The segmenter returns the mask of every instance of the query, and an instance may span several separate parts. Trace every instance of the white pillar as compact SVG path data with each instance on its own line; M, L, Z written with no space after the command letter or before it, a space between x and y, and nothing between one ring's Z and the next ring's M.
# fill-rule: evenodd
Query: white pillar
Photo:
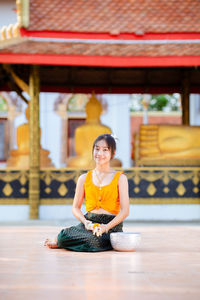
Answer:
M20 114L22 113L16 110L16 106L12 105L13 106L9 106L8 114L9 126L9 149L14 149L15 145L16 135L16 130L14 126L14 121L16 117Z
M40 93L40 116L41 138L41 144L42 148L47 150L51 152L50 153L49 157L51 158L52 162L56 168L60 168L60 150L61 128L61 120L59 116L55 113L54 108L54 103L58 96L58 93Z
M19 126L23 124L28 122L25 115L25 111L27 107L27 105L23 100L21 103L21 113L17 116L16 117L13 122L13 128L14 132L13 137L12 146L11 150L13 147L13 149L17 149L16 136L16 131Z
M66 160L68 155L67 150L68 132L68 127L67 111L67 107L66 103L59 103L58 105L58 109L56 112L59 116L61 119L61 124L60 149L60 166L62 167L66 167Z
M131 148L130 125L130 116L129 107L130 95L125 94L121 95L113 94L111 95L107 94L103 96L107 99L108 108L107 112L101 116L101 122L111 128L113 134L117 136L118 139L117 144L117 151L115 157L121 160L123 168L127 168L131 167Z
M200 94L190 94L190 125L199 126L200 124Z

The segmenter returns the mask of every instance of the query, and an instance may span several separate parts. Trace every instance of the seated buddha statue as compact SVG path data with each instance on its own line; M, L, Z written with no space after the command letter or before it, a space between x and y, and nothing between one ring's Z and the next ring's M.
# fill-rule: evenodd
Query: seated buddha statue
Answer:
M153 161L157 160L166 159L178 161L179 159L186 160L191 159L200 160L200 127L196 126L176 125L142 125L139 132L138 143L139 159L146 160L152 159Z
M75 133L75 151L78 156L73 156L68 158L66 164L67 162L67 167L80 168L94 168L94 162L92 158L92 148L94 140L100 135L105 134L111 134L112 132L110 128L102 124L100 120L100 116L102 112L102 105L97 99L93 93L91 97L86 105L86 123L76 128ZM116 167L121 167L121 162L117 159L113 159L111 162L111 166Z
M15 149L10 151L10 155L7 162L7 167L22 168L29 168L29 126L28 122L23 124L18 127L16 133L17 145L18 149ZM45 150L40 147L40 166L44 168L47 167L53 167L53 165L50 158L48 157L50 153L48 150ZM29 105L26 109L25 113L27 121L29 121ZM41 129L40 131L40 137L41 135Z

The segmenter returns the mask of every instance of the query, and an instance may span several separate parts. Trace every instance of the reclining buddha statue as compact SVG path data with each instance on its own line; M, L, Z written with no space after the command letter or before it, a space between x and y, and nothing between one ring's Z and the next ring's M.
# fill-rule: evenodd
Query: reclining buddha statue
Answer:
M10 155L7 162L7 167L25 169L29 168L29 126L28 122L23 124L18 127L16 132L17 144L18 149L15 149L10 151ZM48 157L50 153L48 150L45 150L40 147L40 166L44 168L47 167L52 167L53 165L50 158ZM29 105L26 109L25 113L27 121L29 121ZM41 134L41 129L40 131L40 136Z
M176 125L141 125L138 137L137 136L135 154L137 160L144 164L159 161L165 162L167 159L167 163L175 164L181 161L185 161L186 163L192 160L200 162L200 127L196 126Z
M76 128L75 133L75 151L78 156L72 156L67 159L67 167L80 168L90 168L94 167L94 162L92 158L92 148L94 140L100 135L105 134L111 134L112 132L110 128L104 125L100 121L100 116L102 112L102 105L97 99L93 93L86 105L86 123ZM122 166L120 160L114 158L111 162L111 166L116 167Z

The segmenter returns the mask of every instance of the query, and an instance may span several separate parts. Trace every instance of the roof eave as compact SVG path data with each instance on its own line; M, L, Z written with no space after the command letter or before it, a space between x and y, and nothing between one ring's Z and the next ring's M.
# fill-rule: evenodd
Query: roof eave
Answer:
M195 67L200 66L200 56L177 56L157 57L133 56L135 57L97 56L76 55L36 54L4 53L0 53L0 63L21 64L27 64L50 65L73 66L80 66L103 67L128 67L126 68L135 67Z
M45 30L39 31L41 30L35 31L30 30L27 28L20 28L20 32L21 36L28 37L54 38L58 39L64 39L62 38L69 39L94 39L94 42L96 39L115 40L170 40L175 40L200 39L200 32L179 32L167 33L169 32L164 33L160 32L161 33L155 33L147 32L142 35L138 35L134 33L121 32L121 33L115 35L108 32L81 32L59 31L53 31Z

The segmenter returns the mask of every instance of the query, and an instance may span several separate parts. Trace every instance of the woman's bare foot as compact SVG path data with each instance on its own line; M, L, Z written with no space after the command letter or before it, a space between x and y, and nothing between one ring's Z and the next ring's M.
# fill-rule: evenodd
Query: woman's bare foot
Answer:
M44 242L44 246L46 246L52 249L56 249L60 248L60 246L59 248L57 244L55 240L55 242L53 242L49 239L46 239L45 244Z

